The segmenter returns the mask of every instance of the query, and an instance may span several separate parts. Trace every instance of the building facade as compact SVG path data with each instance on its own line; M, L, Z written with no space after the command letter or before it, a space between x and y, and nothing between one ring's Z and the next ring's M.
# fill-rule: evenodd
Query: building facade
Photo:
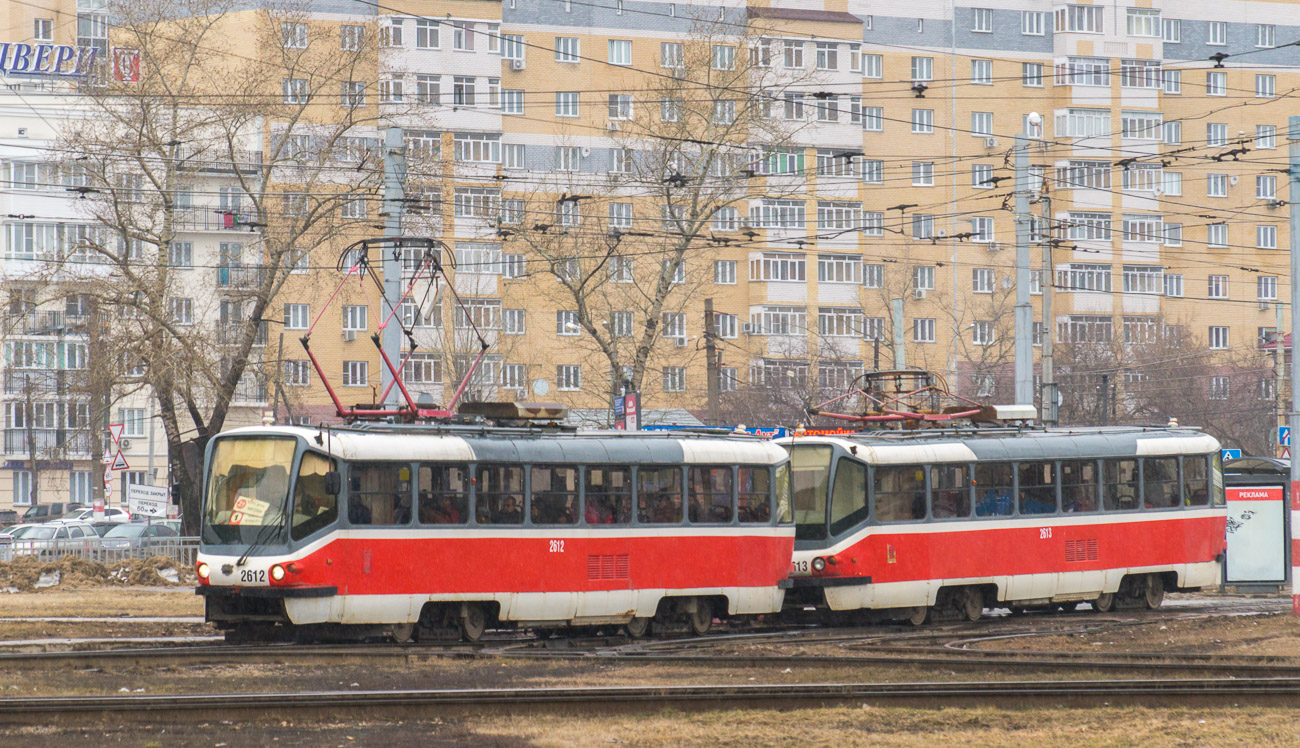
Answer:
M1167 401L1200 392L1202 409L1276 400L1280 392L1259 345L1279 323L1276 302L1287 297L1286 118L1300 60L1291 3L1122 1L1117 3L992 2L969 6L922 0L898 9L860 0L671 3L612 0L444 0L366 4L339 0L299 10L236 10L232 26L269 25L280 32L239 41L242 55L272 67L313 46L358 50L368 61L351 75L310 76L288 70L268 97L280 105L305 96L330 105L309 124L265 121L263 151L295 136L310 150L313 128L344 111L364 114L327 156L338 164L345 231L313 248L270 303L259 361L232 425L273 409L280 418L314 422L334 415L323 383L296 341L311 327L312 349L344 403L374 402L382 386L382 364L369 338L389 316L372 289L350 283L331 301L341 252L351 240L375 235L389 210L370 181L383 171L383 128L401 126L407 142L403 231L444 241L448 286L412 278L421 257L402 258L412 291L397 315L417 346L404 369L412 396L445 403L482 344L489 348L470 390L472 396L560 401L577 408L603 408L624 380L637 379L646 407L705 410L709 395L708 304L724 418L763 417L754 403L767 397L797 409L836 394L866 367L920 366L944 373L963 396L1010 401L1017 228L1032 242L1030 291L1036 356L1046 335L1054 339L1067 408L1101 417L1140 396ZM13 83L5 126L6 278L25 261L19 238L29 224L76 222L75 196L25 189L36 123L21 142L16 130L43 93L33 79ZM205 281L189 295L210 324L221 324L222 266L258 234L226 224L222 175L197 192L191 242ZM103 4L7 3L11 42L108 47L112 33ZM46 340L58 350L81 333L73 325L53 326L54 297L33 308L10 290L10 309L30 317L7 341ZM17 495L26 456L18 421L8 420L0 499ZM1016 220L1014 145L1025 137L1031 204ZM6 408L26 407L28 376L6 355ZM1170 377L1171 364L1195 353L1215 362ZM292 213L289 199L253 219L271 226ZM127 408L148 410L148 392L134 392ZM1043 291L1052 294L1051 319L1042 318ZM71 486L88 462L66 469Z

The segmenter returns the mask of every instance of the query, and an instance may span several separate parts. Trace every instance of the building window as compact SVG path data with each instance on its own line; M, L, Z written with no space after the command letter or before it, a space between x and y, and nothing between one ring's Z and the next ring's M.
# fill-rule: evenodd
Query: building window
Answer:
M985 59L976 59L971 61L971 83L979 85L992 85L992 61Z
M1022 27L1021 31L1022 35L1043 36L1045 33L1045 27L1044 12L1040 11L1021 11L1021 15Z
M836 255L819 255L818 260L818 283L848 283L857 284L861 283L861 276L862 260L860 256Z
M1022 63L1022 86L1027 87L1043 87L1043 67L1042 63Z
M783 41L783 64L786 69L802 69L804 66L804 57L805 45L804 41L790 40Z
M1210 326L1208 338L1209 345L1207 346L1212 350L1225 350L1229 348L1229 327L1225 326Z
M1164 42L1169 43L1181 43L1181 21L1177 19L1162 19L1162 37Z
M1228 174L1207 174L1207 196L1212 197L1226 197L1228 186Z
M936 342L936 320L933 318L915 318L913 321L913 341L919 343L932 343Z
M171 298L170 303L172 321L177 324L186 325L193 324L194 320L193 313L193 301L189 298Z
M972 271L972 289L973 293L989 294L993 293L995 288L995 271L991 268L974 268Z
M816 42L816 66L818 70L836 71L839 69L838 60L838 43L834 42ZM716 60L716 52L719 47L714 47ZM719 69L731 69L728 67Z
M364 361L343 361L343 386L361 387L368 386L368 362Z
M557 335L566 336L577 336L581 335L582 329L578 317L578 312L570 310L558 310L556 320L556 329Z
M1255 147L1259 149L1272 149L1276 148L1276 126L1272 125L1256 125Z
M627 66L632 64L631 58L632 44L631 40L609 40L608 45L608 60L610 64Z
M1215 400L1227 400L1230 395L1230 378L1226 376L1217 375L1210 377L1210 391L1209 398ZM1212 344L1210 348L1215 348ZM1218 328L1225 330L1227 328ZM1212 331L1216 328L1211 328Z
M1161 37L1160 11L1140 8L1126 8L1127 22L1126 27L1128 36L1151 37Z
M1208 291L1207 296L1212 299L1225 299L1229 298L1229 277L1226 275L1212 275L1208 275L1208 284L1207 282Z
M971 31L975 33L992 33L993 29L993 10L985 8L971 8L971 14L972 24Z
M979 137L991 136L993 133L993 112L972 112L972 135Z
M1263 249L1277 249L1277 227L1274 225L1257 225L1257 247ZM1222 245L1226 247L1226 237ZM1226 230L1226 224L1221 224Z
M913 109L911 119L911 132L917 134L933 134L933 110L927 109Z
M934 166L933 162L920 162L914 161L912 164L912 186L934 186Z
M1214 147L1226 146L1227 142L1227 123L1207 123L1207 146Z
M308 45L308 28L306 23L298 22L281 22L281 33L282 47L288 49L305 49Z
M285 385L289 386L302 387L310 386L310 362L307 360L286 360L283 364L283 377Z
M362 49L364 42L365 27L356 25L345 25L340 25L340 49L347 51L358 51Z
M1164 93L1169 94L1181 94L1181 70L1162 70L1161 75L1162 85Z
M1227 33L1227 23L1222 21L1212 21L1207 24L1207 44L1212 45L1226 45Z
M469 76L453 76L453 105L458 106L475 106L475 87L476 81L475 77Z
M992 321L975 321L972 325L972 341L974 345L992 345L995 341L995 329Z
M862 54L863 72L863 77L871 79L879 79L883 78L883 56L879 54Z
M557 388L562 391L579 391L582 387L582 374L580 365L559 365L557 368Z
M364 332L367 328L367 313L368 307L364 305L343 305L342 327L345 332Z
M912 83L925 82L933 81L933 58L929 57L915 56L911 58L911 79Z
M579 117L579 96L578 92L556 92L556 117Z
M1275 276L1259 276L1257 279L1257 292L1258 300L1265 301L1273 301L1277 299L1278 285L1278 278Z
M555 59L558 62L573 63L578 63L580 56L580 41L578 37L555 37Z
M718 285L733 285L737 283L737 262L733 260L718 260L714 262L714 283Z
M1184 294L1184 278L1182 274L1172 274L1166 273L1164 276L1164 296L1172 298L1181 298Z
M294 78L292 79L282 79L282 102L285 104L306 104L309 96L308 80ZM347 84L345 83L345 92Z
M684 67L684 46L682 43L664 42L661 45L660 66L664 68L670 68L679 69Z
M733 314L715 313L714 318L714 330L715 334L722 338L730 339L734 339L738 337L738 316Z
M1256 24L1256 41L1255 46L1258 48L1271 48L1275 47L1275 26L1272 24Z
M1276 199L1276 176L1270 175L1256 175L1256 199Z
M417 18L415 22L416 24L416 49L438 49L440 45L440 33L439 22L435 20Z
M1226 96L1226 73L1210 71L1206 73L1206 89L1205 94L1208 96Z
M864 160L862 164L863 182L870 184L883 184L883 161L879 160Z
M1256 97L1265 98L1274 98L1276 89L1276 76L1271 74L1257 74L1255 77L1255 93Z
M1227 242L1228 228L1226 223L1213 223L1207 225L1207 244L1209 247L1222 248L1227 246Z

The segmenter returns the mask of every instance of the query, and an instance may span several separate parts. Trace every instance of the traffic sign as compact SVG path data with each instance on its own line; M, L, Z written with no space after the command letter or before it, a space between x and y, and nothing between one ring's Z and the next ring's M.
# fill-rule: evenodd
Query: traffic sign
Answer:
M110 469L114 471L125 470L129 469L129 464L120 450L117 451Z
M111 466L114 461L114 453L111 451L106 451L101 461L106 466Z
M119 443L124 431L124 424L110 424L108 427L112 441L115 444Z
M168 502L168 489L141 484L129 484L126 490L127 494L128 512L134 516L162 517L166 515Z
M1278 444L1281 446L1291 446L1291 430L1290 426L1278 426Z
M1239 449L1228 449L1226 448L1221 450L1223 460L1236 459L1240 458L1243 452Z
M112 485L112 476L111 469L106 469L104 476L104 495L106 500L111 498L113 492Z

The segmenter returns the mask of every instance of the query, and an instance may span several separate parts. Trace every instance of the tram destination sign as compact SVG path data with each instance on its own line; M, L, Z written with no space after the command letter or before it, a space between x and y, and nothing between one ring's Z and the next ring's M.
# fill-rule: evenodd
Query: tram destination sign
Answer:
M92 68L99 51L96 47L81 47L69 45L0 42L0 71L1 75L80 77L87 75Z

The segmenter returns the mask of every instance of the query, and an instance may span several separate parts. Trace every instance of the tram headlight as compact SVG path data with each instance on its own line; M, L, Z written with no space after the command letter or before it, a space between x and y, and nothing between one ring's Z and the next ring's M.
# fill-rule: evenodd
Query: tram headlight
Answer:
M282 581L286 574L285 568L278 564L277 564L270 567L270 576L273 581Z
M812 562L812 569L816 572L822 572L826 566L826 562L824 558L820 557L815 557Z
M206 562L198 562L196 569L196 573L199 579L204 580L208 580L210 571L209 566Z

